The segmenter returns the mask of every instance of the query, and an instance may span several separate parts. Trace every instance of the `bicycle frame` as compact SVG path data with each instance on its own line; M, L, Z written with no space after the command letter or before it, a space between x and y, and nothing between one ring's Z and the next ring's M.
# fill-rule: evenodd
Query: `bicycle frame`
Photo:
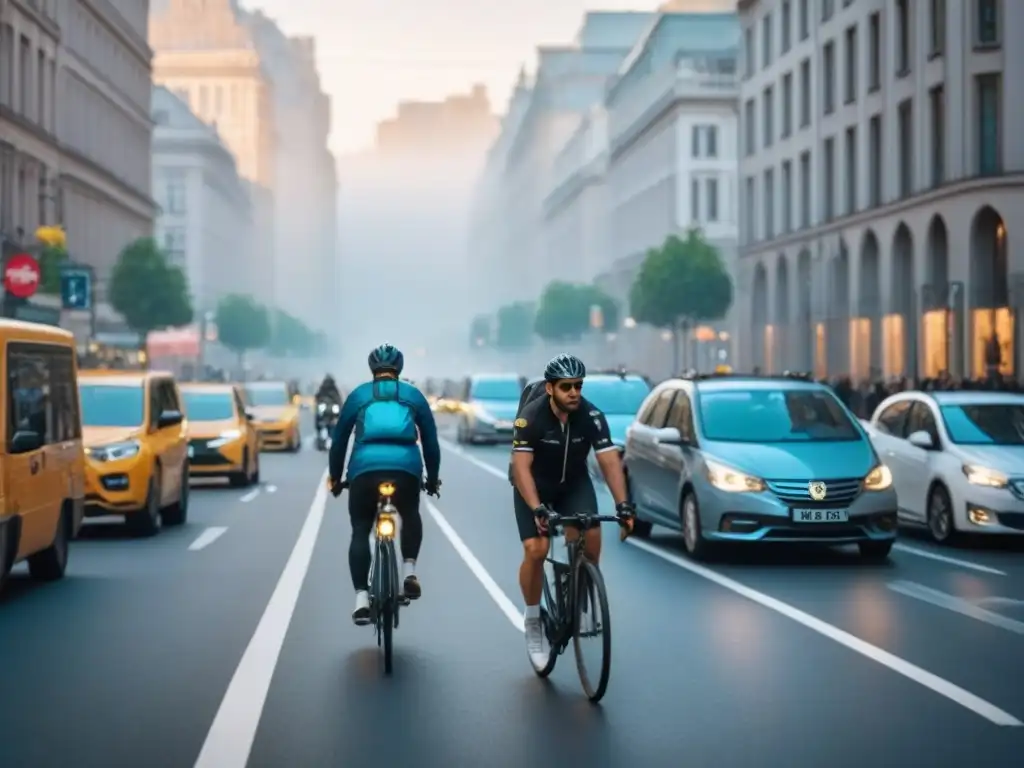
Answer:
M395 487L393 483L380 483L376 518L374 528L376 541L371 561L369 598L371 619L375 627L379 646L383 644L385 672L391 672L392 630L399 626L399 608L402 603L397 556L395 550L395 538L398 528L398 511L393 502Z

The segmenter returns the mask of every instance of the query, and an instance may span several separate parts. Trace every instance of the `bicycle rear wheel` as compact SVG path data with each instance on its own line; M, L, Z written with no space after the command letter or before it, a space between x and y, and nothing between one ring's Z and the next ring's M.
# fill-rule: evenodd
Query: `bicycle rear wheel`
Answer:
M588 560L582 559L577 563L576 582L577 589L574 622L573 641L579 679L586 695L594 703L599 702L606 692L610 675L611 649L610 614L605 586L600 570ZM593 641L594 649L599 655L590 662L585 661L583 643Z
M394 614L394 601L389 598L382 607L381 618L382 645L384 673L388 675L392 674L393 662L393 640Z
M393 663L393 631L397 623L397 567L393 542L389 541L378 542L374 590L374 594L378 605L377 614L378 641L382 650L384 674L391 674Z
M561 612L555 597L555 589L554 574L551 562L547 560L544 565L541 603L540 609L542 629L547 639L549 647L549 654L546 666L538 667L530 660L535 672L541 679L549 676L555 667L559 653L555 643L561 623Z

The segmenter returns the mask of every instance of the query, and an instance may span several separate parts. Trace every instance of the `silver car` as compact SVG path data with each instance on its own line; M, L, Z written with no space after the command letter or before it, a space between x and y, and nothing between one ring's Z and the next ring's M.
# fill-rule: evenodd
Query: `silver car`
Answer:
M459 443L510 443L514 428L513 424L525 383L524 378L515 374L478 374L466 378L461 398L462 402L456 436Z
M710 553L716 544L728 542L814 542L826 545L857 544L864 558L886 560L897 536L897 499L890 470L880 461L863 428L826 386L789 377L698 377L665 381L651 392L627 432L625 462L629 487L640 519L682 530L686 552L698 559Z

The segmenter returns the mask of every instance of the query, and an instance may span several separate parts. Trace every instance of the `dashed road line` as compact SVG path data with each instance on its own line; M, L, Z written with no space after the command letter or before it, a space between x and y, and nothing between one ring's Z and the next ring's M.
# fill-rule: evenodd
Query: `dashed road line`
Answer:
M208 527L187 547L191 551L199 551L207 547L213 543L225 533L229 529L226 527Z

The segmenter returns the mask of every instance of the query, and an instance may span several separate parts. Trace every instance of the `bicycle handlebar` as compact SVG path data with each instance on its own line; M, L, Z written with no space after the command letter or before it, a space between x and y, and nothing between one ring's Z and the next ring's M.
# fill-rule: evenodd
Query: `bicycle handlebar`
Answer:
M346 479L336 484L336 488L339 493L350 488L350 481ZM426 480L421 480L420 486L421 490L427 490L427 485ZM443 484L439 479L437 483L438 489Z

